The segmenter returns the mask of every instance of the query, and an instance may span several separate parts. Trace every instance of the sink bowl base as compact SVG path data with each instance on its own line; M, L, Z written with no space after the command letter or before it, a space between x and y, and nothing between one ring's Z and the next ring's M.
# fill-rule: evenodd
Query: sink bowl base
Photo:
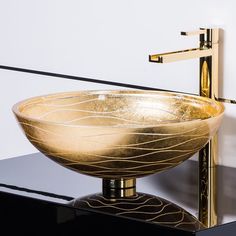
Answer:
M69 204L76 208L80 208L94 210L118 216L131 218L161 225L192 231L194 231L205 228L203 224L195 217L185 210L177 205L165 199L152 195L138 192L134 195L129 197L113 198L107 198L101 193L90 195L80 198L72 200Z

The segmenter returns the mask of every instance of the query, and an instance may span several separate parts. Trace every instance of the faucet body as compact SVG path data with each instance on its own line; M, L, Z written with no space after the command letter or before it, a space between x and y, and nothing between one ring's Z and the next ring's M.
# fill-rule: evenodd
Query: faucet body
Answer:
M199 75L200 95L202 96L211 98L217 100L223 100L218 98L218 78L219 40L219 29L217 28L209 29L201 28L197 31L191 32L181 32L181 35L189 36L194 35L199 35L199 47L185 50L151 55L149 57L149 62L164 63L195 58L199 58ZM218 157L217 152L217 134L212 139L199 153L199 202L199 219L205 226L210 227L217 224L217 213L216 190L216 165Z

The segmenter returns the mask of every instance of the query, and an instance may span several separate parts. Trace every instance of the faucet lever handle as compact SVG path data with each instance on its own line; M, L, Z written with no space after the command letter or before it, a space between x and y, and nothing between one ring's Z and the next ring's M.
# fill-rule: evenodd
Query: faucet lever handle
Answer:
M205 29L198 29L200 30L192 31L183 31L182 30L181 35L186 36L193 36L197 35L206 34L207 32L207 30Z

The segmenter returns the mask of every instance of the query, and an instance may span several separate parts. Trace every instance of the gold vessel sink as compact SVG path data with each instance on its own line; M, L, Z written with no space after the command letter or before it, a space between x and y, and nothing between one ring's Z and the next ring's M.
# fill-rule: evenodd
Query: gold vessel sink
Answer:
M177 93L140 90L122 91L112 90L110 91L81 91L55 94L31 98L18 103L13 108L14 113L28 140L40 151L53 160L65 167L81 173L105 179L131 179L148 175L174 167L189 158L203 147L216 132L220 125L224 110L223 104L208 98Z
M83 91L54 94L31 98L16 104L13 108L14 113L28 140L40 151L53 160L65 167L87 175L103 178L103 193L95 194L76 199L67 204L75 207L96 210L114 215L128 217L167 226L193 231L205 228L198 219L182 208L160 197L136 192L136 178L162 171L180 164L202 148L218 130L224 113L224 106L220 103L209 98L176 93L155 91L135 90L130 91L126 90L120 91Z

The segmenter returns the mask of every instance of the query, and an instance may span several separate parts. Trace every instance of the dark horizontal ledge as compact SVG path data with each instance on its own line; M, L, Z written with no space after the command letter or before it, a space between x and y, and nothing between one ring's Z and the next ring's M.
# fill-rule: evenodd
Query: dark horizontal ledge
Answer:
M66 79L82 81L94 83L110 85L115 86L130 88L139 89L150 90L154 90L167 91L165 90L151 87L136 85L131 84L116 82L103 80L88 78L71 75L57 73L51 72L42 71L29 69L25 68L14 67L2 65L0 65L0 69L28 73L46 76L61 78Z
M170 90L168 90L152 87L147 86L143 86L132 84L123 83L111 81L96 79L82 77L71 75L57 73L51 72L42 71L24 68L14 67L4 65L0 65L0 69L14 71L26 73L28 73L40 75L60 78L74 80L88 82L100 84L110 85L115 86L129 88L143 90L147 90L162 91L169 92L182 93L182 92ZM197 95L198 94L186 93L185 94L193 95Z
M50 193L42 191L34 190L22 187L14 186L15 185L10 185L2 183L0 183L0 187L8 188L9 189L23 192L37 194L48 197L62 199L68 201L72 200L73 198L68 196L60 195L52 193Z

